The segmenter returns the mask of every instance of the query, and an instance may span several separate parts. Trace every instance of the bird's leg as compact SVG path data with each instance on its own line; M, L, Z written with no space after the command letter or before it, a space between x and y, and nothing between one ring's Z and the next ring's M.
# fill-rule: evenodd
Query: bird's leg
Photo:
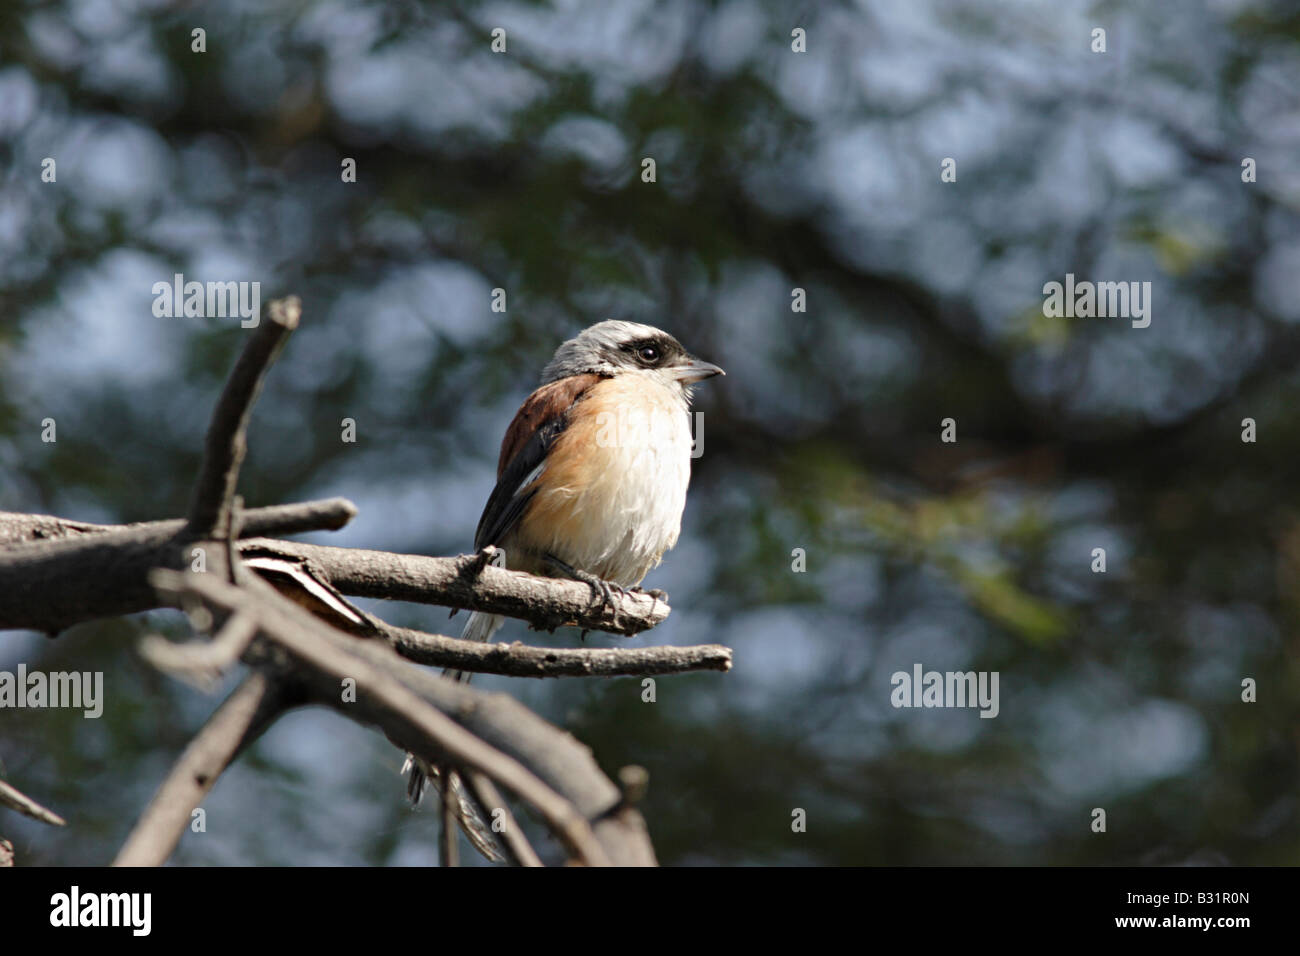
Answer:
M607 581L591 573L574 567L548 553L544 560L550 567L571 578L586 584L592 589L593 594L592 607L602 603L611 610L614 627L622 627L615 596L616 591L620 596L626 596L628 592L621 585Z

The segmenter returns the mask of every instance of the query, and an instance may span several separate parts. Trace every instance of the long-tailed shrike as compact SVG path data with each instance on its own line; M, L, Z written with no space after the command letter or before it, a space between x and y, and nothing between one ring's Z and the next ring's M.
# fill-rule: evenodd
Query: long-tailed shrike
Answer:
M674 337L654 327L611 319L592 326L561 345L543 371L541 385L523 403L506 432L500 451L497 482L480 517L475 538L476 551L493 544L504 552L504 562L511 570L581 579L609 600L611 589L634 588L678 540L690 473L692 441L688 417L693 383L724 373L720 367L692 357ZM504 621L500 616L474 611L462 634L463 639L488 641ZM418 800L425 777L418 763L412 770L410 792Z

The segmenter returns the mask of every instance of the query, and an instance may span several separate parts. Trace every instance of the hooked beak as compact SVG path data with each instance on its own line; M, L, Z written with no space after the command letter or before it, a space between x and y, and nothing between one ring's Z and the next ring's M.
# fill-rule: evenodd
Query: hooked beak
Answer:
M692 357L682 364L671 368L674 378L683 383L692 383L716 376L727 374L721 367Z

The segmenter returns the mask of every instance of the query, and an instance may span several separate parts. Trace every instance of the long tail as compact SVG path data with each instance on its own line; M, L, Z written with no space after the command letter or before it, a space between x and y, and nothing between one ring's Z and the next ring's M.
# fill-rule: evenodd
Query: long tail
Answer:
M490 641L506 620L503 616L477 611L472 612L466 625L462 632L461 639L469 641L485 642ZM472 673L451 669L445 669L442 675L458 681L467 682L472 678Z
M456 806L461 825L473 845L489 860L500 863L505 859L490 828L466 793L459 775L453 771L444 779L439 770L412 754L408 753L402 771L408 775L407 794L413 805L420 802L427 787L431 783L442 800L452 800ZM473 611L462 633L462 640L488 641L504 623L504 616ZM468 682L473 675L469 672L445 669L443 675L457 681Z
M506 858L497 837L479 809L475 801L471 800L458 773L453 770L444 776L437 767L430 766L409 752L402 770L409 773L408 794L414 803L418 803L426 786L430 783L443 801L451 800L456 809L456 815L463 830L472 844L484 857L493 862L504 862ZM495 808L485 807L486 812L491 813Z
M476 611L472 612L460 638L466 640L488 642L505 621L503 616ZM408 774L407 794L413 804L418 804L423 796L427 782L432 775L425 762L408 753L402 771ZM467 682L472 678L472 673L448 668L442 672L444 676L456 681Z

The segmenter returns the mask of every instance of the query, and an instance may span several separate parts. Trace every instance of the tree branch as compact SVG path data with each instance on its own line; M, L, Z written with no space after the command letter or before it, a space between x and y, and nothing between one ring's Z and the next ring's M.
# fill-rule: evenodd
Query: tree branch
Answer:
M331 585L348 595L402 600L498 613L522 619L543 630L568 625L632 635L657 625L671 613L667 602L640 591L617 596L618 624L608 606L593 605L591 589L581 582L539 577L483 565L476 555L433 557L314 545L255 537L240 542L240 553L275 557L314 565ZM0 548L0 628L31 628L52 633L87 620L151 610L161 606L147 576L153 568L188 568L193 547L204 547L209 570L221 571L225 562L219 545L183 539L184 524L160 522L132 526L112 526L92 532L81 526L66 537ZM40 529L75 528L77 523L49 517L0 513L0 532L27 540L36 536ZM247 511L246 531L260 512L265 524L269 508Z
M459 865L458 843L460 832L460 825L454 795L457 773L449 768L443 768L443 778L446 782L446 786L442 792L442 798L440 808L440 862L443 867L455 867Z
M384 642L345 634L320 621L255 578L236 589L214 574L181 574L159 570L153 577L168 603L178 604L187 596L201 600L216 616L244 612L258 619L260 636L289 655L293 671L311 700L331 707L351 719L379 727L395 744L434 765L451 765L463 772L480 771L535 808L575 857L588 863L653 864L654 858L642 823L611 812L620 805L619 791L594 763L589 750L506 695L485 693L425 672L398 657ZM356 688L355 699L342 691L349 686Z
M238 754L256 739L290 706L273 677L261 672L251 672L209 719L184 751L127 839L114 862L114 866L161 866L171 854L191 821L192 813L211 790L219 776Z
M333 586L346 595L431 604L499 614L526 620L539 630L571 625L629 636L653 627L667 618L671 609L665 600L644 592L633 591L616 597L617 623L614 609L593 602L592 588L582 582L540 577L484 564L476 553L454 557L433 557L254 538L241 543L241 553L259 553L308 562L316 566Z
M62 817L38 803L4 781L0 779L0 805L4 805L34 819L52 825L63 826L67 823Z
M245 433L252 410L266 373L300 320L301 304L296 295L269 303L267 313L246 345L228 379L210 420L202 464L195 485L187 518L187 534L194 538L212 538L227 524L229 509L246 449Z
M7 512L0 512L0 549L33 543L80 537L84 535L115 535L122 539L164 540L178 536L186 526L185 518L120 525L102 525L65 519L54 516ZM356 506L346 498L337 497L319 500L244 510L240 537L245 538L339 529L347 525L357 514Z
M222 673L239 661L256 634L257 624L245 615L235 614L229 617L211 640L178 644L156 634L145 635L139 645L139 652L145 660L159 670L178 678L208 693L216 690Z
M487 644L417 631L388 624L370 615L369 620L398 653L407 659L421 664L474 672L533 678L641 676L661 675L703 670L728 671L732 665L732 650L722 645L664 646L641 648L592 648L558 649L532 646L516 642L509 644Z

